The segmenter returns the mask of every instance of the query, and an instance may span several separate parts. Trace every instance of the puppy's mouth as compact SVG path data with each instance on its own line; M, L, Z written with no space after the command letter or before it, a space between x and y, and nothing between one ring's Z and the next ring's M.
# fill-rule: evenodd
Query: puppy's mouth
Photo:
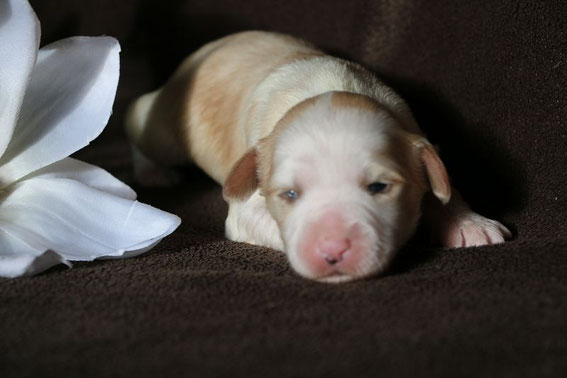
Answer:
M339 266L335 269L329 270L322 274L309 277L305 277L319 282L328 283L340 283L359 280L364 279L372 275L370 272L365 274L365 273L354 274L353 272L349 271L342 271Z
M360 278L356 277L350 275L335 271L327 275L315 278L313 279L319 282L328 283L341 283L356 280Z

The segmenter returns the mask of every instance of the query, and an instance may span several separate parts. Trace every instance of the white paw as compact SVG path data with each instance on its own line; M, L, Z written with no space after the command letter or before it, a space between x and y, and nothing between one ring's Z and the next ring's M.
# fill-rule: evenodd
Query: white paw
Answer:
M489 219L473 212L468 212L456 216L447 222L441 234L441 240L444 246L453 248L460 247L465 247L478 246L502 243L507 239L511 238L512 234L504 225L497 221Z

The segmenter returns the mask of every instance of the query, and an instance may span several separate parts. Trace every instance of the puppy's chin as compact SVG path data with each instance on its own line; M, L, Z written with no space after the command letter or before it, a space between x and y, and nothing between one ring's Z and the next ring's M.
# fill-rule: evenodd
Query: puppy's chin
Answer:
M289 261L291 266L296 273L304 278L324 283L329 283L333 284L346 282L360 280L376 276L385 271L389 264L392 258L384 259L379 262L375 259L373 259L373 264L359 266L356 271L343 270L341 267L331 267L328 269L310 266L307 262L301 260L296 257L288 256ZM369 252L375 254L375 252Z
M313 280L324 283L328 283L333 284L341 283L358 280L358 279L362 279L364 277L355 277L344 274L333 274L328 276L317 278L313 278Z

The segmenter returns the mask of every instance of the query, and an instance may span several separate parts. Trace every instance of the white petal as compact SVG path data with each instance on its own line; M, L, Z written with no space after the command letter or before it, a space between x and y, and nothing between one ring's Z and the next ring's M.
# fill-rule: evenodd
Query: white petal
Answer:
M176 216L144 204L109 194L92 188L75 180L48 178L31 178L7 188L13 190L0 205L0 227L29 244L36 246L40 245L56 252L68 260L90 260L105 256L124 256L125 252L147 249L176 229L180 223L180 219Z
M132 200L136 200L136 193L130 187L119 180L106 171L96 166L71 158L66 158L62 160L38 170L23 178L22 180L33 178L66 178L76 180L93 188L124 198Z
M73 37L56 42L41 49L22 106L20 116L11 141L0 161L0 182L5 186L34 171L64 158L86 145L100 134L106 125L110 116L117 86L119 74L119 43L112 37Z
M40 37L39 21L27 1L15 0L0 0L0 156L3 154L12 136L27 85L36 60Z
M99 257L103 260L105 259L109 259L128 258L137 256L151 249L158 244L161 240L161 238L157 238L152 242L145 242L141 244L143 245L140 249L135 246L129 247L133 249L124 252L120 255L110 255Z
M0 228L0 277L6 277L11 278L36 274L41 272L55 265L62 263L69 265L63 258L54 252L42 249L33 247L4 230Z

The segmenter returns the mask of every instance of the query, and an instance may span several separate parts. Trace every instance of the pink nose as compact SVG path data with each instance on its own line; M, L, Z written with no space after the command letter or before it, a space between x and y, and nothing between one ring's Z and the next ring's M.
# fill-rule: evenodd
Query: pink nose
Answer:
M348 251L351 246L350 240L346 238L344 239L330 239L324 238L318 242L318 253L326 260L328 264L333 265L343 260L344 254Z

